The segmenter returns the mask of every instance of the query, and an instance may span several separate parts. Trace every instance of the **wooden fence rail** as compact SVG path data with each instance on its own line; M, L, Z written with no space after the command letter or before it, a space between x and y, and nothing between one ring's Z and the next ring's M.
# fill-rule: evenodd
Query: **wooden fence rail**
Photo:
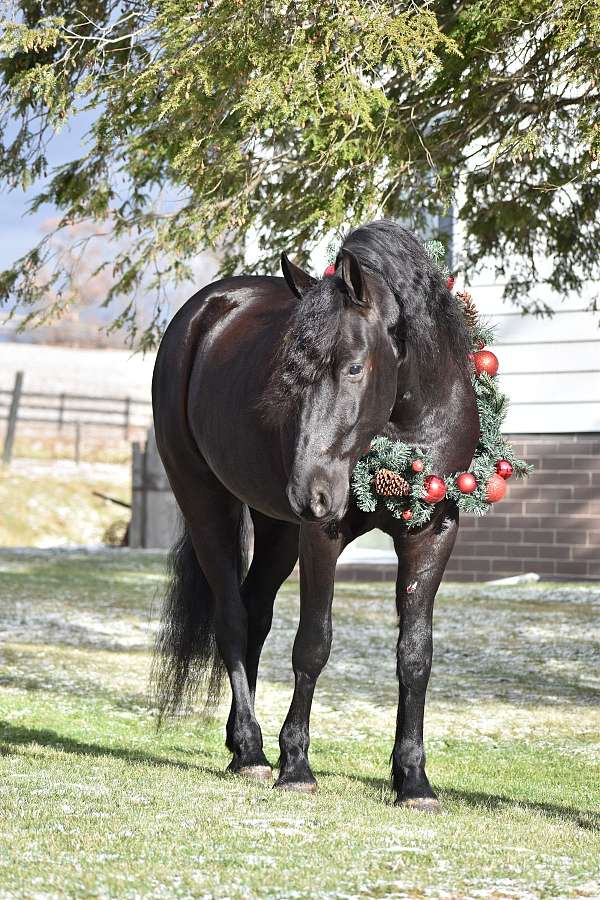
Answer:
M121 429L125 438L129 438L131 428L147 428L151 420L151 402L131 397L113 397L64 392L23 391L23 372L18 372L12 389L0 389L0 421L7 421L3 452L3 463L10 464L15 433L18 422L43 425L55 425L60 432L66 426L75 427L79 437L82 425Z

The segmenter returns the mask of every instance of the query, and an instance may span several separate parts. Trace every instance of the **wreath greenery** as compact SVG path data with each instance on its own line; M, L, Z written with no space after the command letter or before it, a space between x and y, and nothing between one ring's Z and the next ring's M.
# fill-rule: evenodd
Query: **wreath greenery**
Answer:
M497 378L497 358L486 348L494 342L494 329L480 320L470 296L467 292L454 295L463 309L471 337L473 369L471 378L480 418L481 434L472 462L466 471L442 476L435 472L430 454L424 449L379 435L372 442L369 452L360 459L353 472L351 482L356 505L364 512L374 512L383 504L395 518L404 520L409 528L421 526L430 519L437 502L446 498L455 502L463 512L484 515L493 503L502 498L505 491L505 480L513 474L519 478L528 475L532 467L516 456L510 444L500 432L508 409L508 397L501 392ZM431 241L424 245L429 256L447 278L450 288L454 280L443 262L445 250L441 242Z

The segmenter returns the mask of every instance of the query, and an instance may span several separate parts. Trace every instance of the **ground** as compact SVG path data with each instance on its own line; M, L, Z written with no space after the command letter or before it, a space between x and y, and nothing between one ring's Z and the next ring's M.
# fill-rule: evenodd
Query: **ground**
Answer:
M600 897L600 681L598 673L600 586L445 587L438 598L435 627L436 648L426 721L427 771L443 802L443 814L434 816L393 807L388 778L395 709L393 586L339 584L336 591L333 656L317 687L310 754L321 788L315 797L283 794L223 773L229 757L222 743L226 703L210 719L198 713L157 733L147 696L148 650L155 624L164 560L161 555L116 550L93 553L30 551L0 553L0 799L4 813L0 847L0 898L119 897L321 898L390 897L479 898ZM298 608L298 586L292 579L282 589L261 672L258 705L269 759L277 760L277 735L291 695L290 655Z

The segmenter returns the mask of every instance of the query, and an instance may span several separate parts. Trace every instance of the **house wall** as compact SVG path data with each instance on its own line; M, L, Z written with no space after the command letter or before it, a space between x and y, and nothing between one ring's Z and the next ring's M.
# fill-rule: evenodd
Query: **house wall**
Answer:
M510 407L504 430L508 434L543 434L591 432L600 432L600 314L594 313L587 308L595 293L600 291L600 284L589 284L583 297L571 297L564 301L550 295L544 298L555 311L552 317L541 318L526 315L502 302L502 285L492 285L484 283L475 283L468 287L483 318L491 322L496 327L496 339L493 349L499 359L501 386L510 398Z
M538 435L534 434L513 436L515 448L535 466L535 472L525 481L509 480L507 497L483 517L463 516L456 545L446 571L446 579L468 581L494 579L527 572L535 572L542 577L579 580L600 578L600 433Z

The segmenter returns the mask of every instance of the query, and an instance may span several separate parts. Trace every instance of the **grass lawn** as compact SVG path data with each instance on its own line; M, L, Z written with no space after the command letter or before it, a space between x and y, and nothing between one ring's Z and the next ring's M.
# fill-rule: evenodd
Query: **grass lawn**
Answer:
M95 554L3 551L0 555L0 767L0 898L319 897L476 898L600 897L600 717L599 636L600 587L544 585L505 588L446 586L437 600L435 659L426 718L429 775L444 804L443 814L433 816L393 807L387 781L395 713L393 586L340 584L336 592L333 653L318 686L312 721L312 763L321 788L315 797L291 795L223 774L229 757L222 742L226 705L211 719L196 715L156 733L146 694L149 654L164 566L162 556L118 551ZM291 647L298 609L298 584L290 580L279 596L274 627L264 653L257 706L270 760L277 760L277 735L291 696Z

